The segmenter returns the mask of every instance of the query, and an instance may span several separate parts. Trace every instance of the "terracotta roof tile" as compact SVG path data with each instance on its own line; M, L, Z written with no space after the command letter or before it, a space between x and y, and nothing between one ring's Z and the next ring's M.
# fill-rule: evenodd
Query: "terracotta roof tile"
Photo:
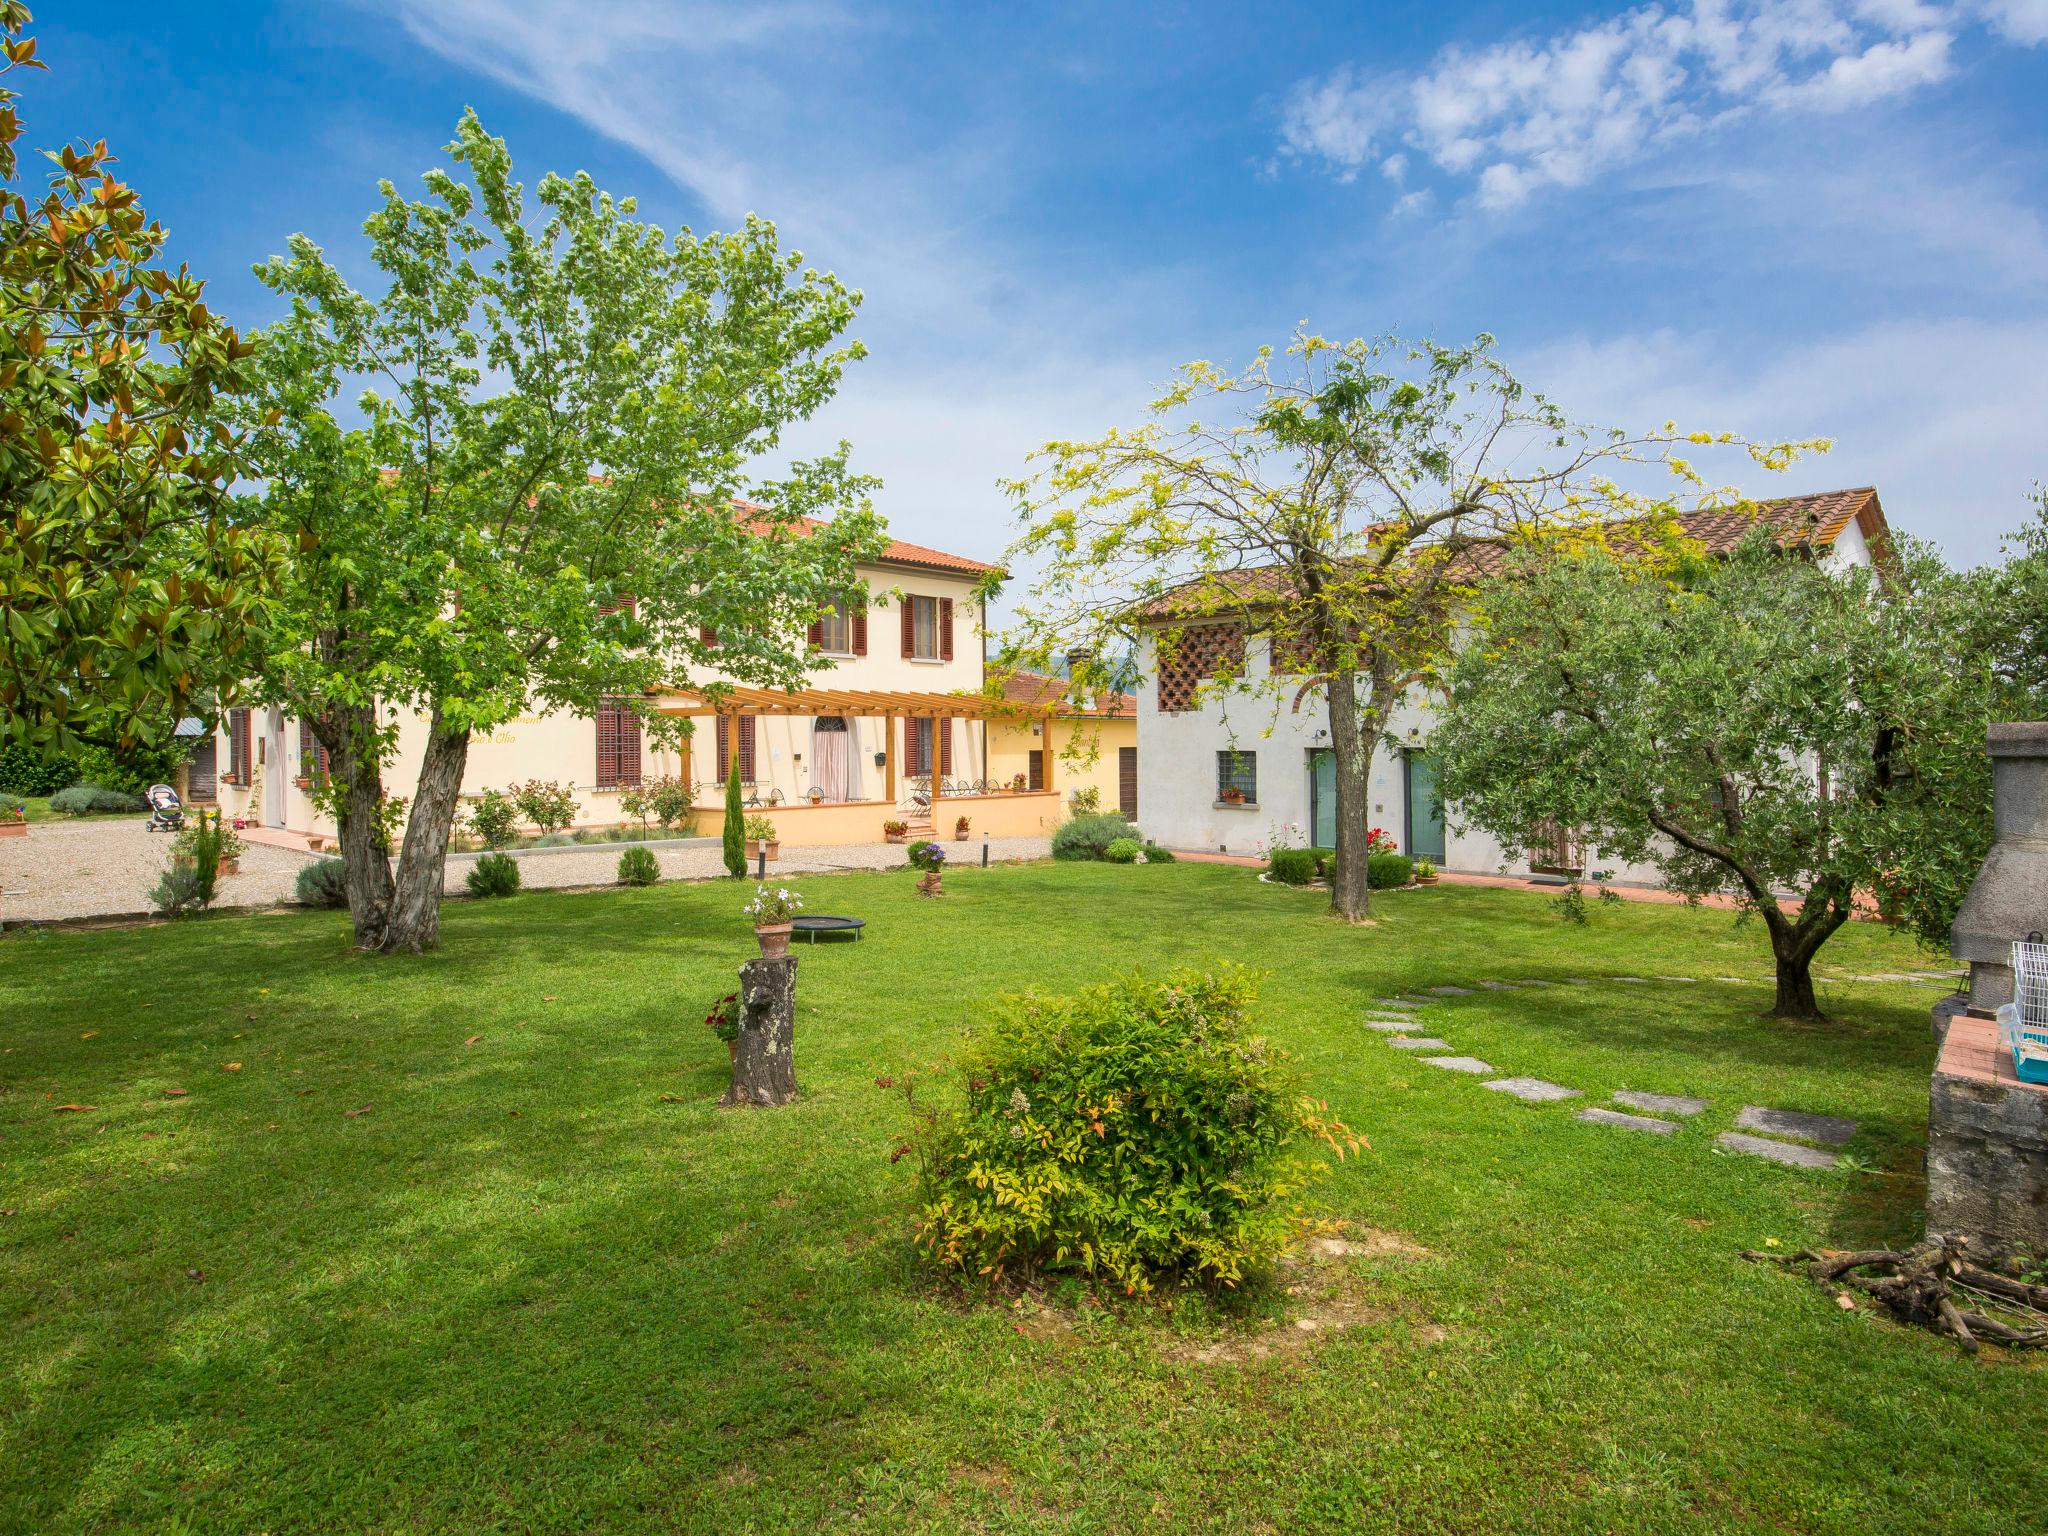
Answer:
M1850 522L1869 509L1880 532L1885 525L1874 487L1858 487L1751 503L1749 509L1723 508L1680 514L1678 521L1684 533L1701 544L1709 555L1728 555L1759 525L1769 528L1780 548L1791 550L1823 550L1832 546ZM1228 574L1228 585L1240 601L1256 605L1262 599L1277 599L1283 591L1284 573L1280 567L1269 565ZM1495 541L1472 546L1459 558L1459 576L1476 580L1499 573L1505 562L1505 547ZM1174 612L1174 592L1167 592L1131 611L1134 618L1163 617Z
M1041 709L1057 705L1057 712L1064 716L1111 718L1135 716L1135 699L1124 693L1105 693L1097 695L1087 709L1076 707L1067 697L1068 683L1066 679L1020 670L1010 670L992 677L1000 686L1005 701L1027 709Z
M878 556L879 561L978 576L1001 568L994 565L904 541L892 540ZM825 524L809 517L797 517L780 526L796 537L807 537ZM766 512L766 507L741 499L735 504L747 512Z

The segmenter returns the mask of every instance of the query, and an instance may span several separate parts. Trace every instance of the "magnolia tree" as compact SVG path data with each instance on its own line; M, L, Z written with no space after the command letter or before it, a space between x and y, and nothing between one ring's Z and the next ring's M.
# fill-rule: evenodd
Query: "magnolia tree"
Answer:
M239 438L209 423L221 398L246 389L251 345L208 309L198 277L159 264L167 237L117 175L106 143L55 152L46 186L37 194L18 187L16 92L0 86L0 527L0 740L62 753L87 743L113 748L165 741L185 710L235 691L275 573L275 545L231 516L228 489L241 469ZM24 5L0 0L0 76L41 67Z
M1796 445L1760 448L1726 435L1601 432L1579 426L1514 378L1484 335L1465 347L1389 339L1342 342L1299 333L1281 361L1267 348L1240 374L1189 363L1139 428L1044 446L1037 474L1008 484L1026 529L1009 552L1011 565L1040 568L1004 651L1006 660L1043 669L1063 650L1110 658L1149 638L1154 673L1197 658L1201 680L1183 706L1240 694L1263 700L1272 713L1319 694L1336 760L1336 860L1331 909L1352 921L1368 913L1369 784L1375 756L1406 693L1434 679L1447 659L1483 548L1568 530L1595 542L1611 520L1632 519L1641 548L1680 506L1717 499L1685 453L1691 443L1747 452L1775 467L1790 461ZM1069 681L1077 700L1111 684L1105 662L1084 659ZM1246 635L1270 637L1274 666L1253 666ZM1624 489L1621 474L1669 493Z
M1940 944L1989 841L1989 777L1982 743L1992 695L1988 653L1976 642L1974 584L1952 576L1926 548L1894 538L1879 570L1834 571L1777 547L1761 529L1726 561L1629 566L1602 552L1524 556L1483 594L1481 627L1450 672L1451 707L1433 739L1444 791L1464 817L1511 847L1531 846L1545 823L1576 829L1603 858L1655 865L1672 888L1695 897L1727 891L1768 930L1776 965L1775 1016L1817 1019L1811 961L1860 902Z
M866 479L849 473L846 447L773 478L749 477L755 462L828 398L861 345L844 337L860 296L778 248L774 227L754 218L734 234L665 236L581 176L544 178L530 216L504 146L466 114L449 149L455 168L428 173L424 200L406 200L389 184L365 227L371 260L390 280L381 296L360 295L303 235L257 273L292 311L264 334L261 406L275 422L254 438L264 489L254 512L295 549L261 679L269 696L308 721L330 756L330 800L337 818L358 945L375 950L419 950L437 942L442 868L471 737L534 711L591 712L608 700L639 712L708 659L700 632L715 629L724 682L796 686L815 662L805 630L881 541ZM395 874L388 858L392 797L384 782L402 713L427 721ZM345 425L335 411L353 387L361 424ZM655 735L681 726L648 714Z

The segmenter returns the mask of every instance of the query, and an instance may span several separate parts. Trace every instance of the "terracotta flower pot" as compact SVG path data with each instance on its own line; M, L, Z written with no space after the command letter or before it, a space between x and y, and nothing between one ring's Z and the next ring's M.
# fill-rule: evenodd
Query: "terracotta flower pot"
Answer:
M754 929L762 958L782 958L788 955L792 925L788 923L758 926Z
M779 859L779 839L769 841L766 846L766 856L771 861Z
M745 856L749 859L753 859L757 857L760 851L760 843L758 839L748 838L744 843Z
M294 778L295 787L302 791L310 790L312 783L311 776L301 775Z
M727 1041L729 1049L729 1062L736 1064L737 1052L737 1039L735 1038Z
M0 837L21 837L26 836L28 829L28 823L24 820L10 818L0 819Z
M963 830L956 830L954 836L954 840L963 842L968 841L971 835L969 831Z
M218 861L216 873L217 878L239 873L239 858L224 858Z
M909 837L907 833L885 833L885 839L887 843L900 845L907 843Z

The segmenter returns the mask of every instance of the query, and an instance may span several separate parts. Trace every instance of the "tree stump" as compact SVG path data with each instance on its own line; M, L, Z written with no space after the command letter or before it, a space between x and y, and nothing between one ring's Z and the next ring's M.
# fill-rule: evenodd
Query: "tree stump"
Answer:
M756 958L740 966L740 1019L737 1049L733 1057L731 1083L721 1105L776 1107L794 1100L797 1093L793 1067L794 1004L797 962L793 955L774 959Z

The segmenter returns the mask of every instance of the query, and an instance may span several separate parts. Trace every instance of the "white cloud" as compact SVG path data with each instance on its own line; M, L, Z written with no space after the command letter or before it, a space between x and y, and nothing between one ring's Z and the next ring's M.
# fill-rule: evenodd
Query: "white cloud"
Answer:
M1512 207L1546 186L1577 186L1669 143L1758 112L1843 112L1915 91L1949 77L1956 30L1979 19L2013 42L2048 41L2048 0L1957 0L1953 7L1913 0L1690 0L1670 10L1654 4L1543 39L1512 39L1474 50L1452 46L1414 76L1363 76L1349 64L1296 86L1282 115L1281 153L1321 164L1345 181L1391 154L1418 153L1453 178L1473 178L1481 206Z
M1751 470L1742 489L1761 496L1875 483L1893 526L1937 542L1954 564L1975 564L1996 557L1999 537L2024 521L2029 488L2048 477L2048 451L2042 444L2039 358L2048 346L2048 318L2019 321L1891 321L1762 354L1731 348L1718 336L1663 331L1598 339L1577 336L1517 357L1522 374L1582 420L1640 428L1673 418L1684 429L1730 430L1779 439L1830 435L1836 448L1779 476Z

